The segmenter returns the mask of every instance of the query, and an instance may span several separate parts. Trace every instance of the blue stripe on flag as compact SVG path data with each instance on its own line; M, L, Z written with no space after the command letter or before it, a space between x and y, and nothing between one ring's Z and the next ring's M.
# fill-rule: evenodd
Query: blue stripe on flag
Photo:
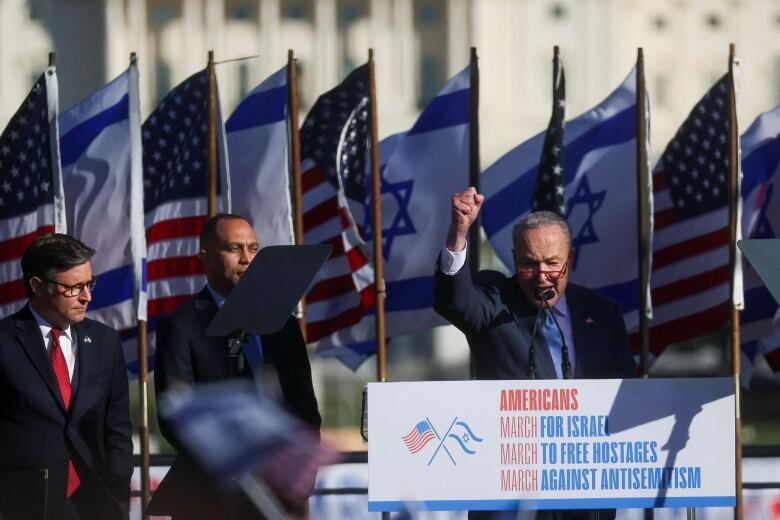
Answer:
M89 305L89 310L95 310L122 302L133 297L133 267L129 265L117 268L100 274L98 284L92 296L92 299Z
M264 125L285 120L286 92L286 87L278 87L269 90L255 93L245 98L225 123L226 132L232 132Z
M744 174L743 179L742 190L743 198L747 196L754 190L757 185L770 179L780 164L780 138L776 138L770 140L753 151L743 159L742 166Z
M419 134L458 125L469 123L470 97L470 89L463 89L449 94L437 96L431 101L407 135L412 135Z
M128 96L124 95L117 103L73 128L66 134L60 138L61 161L62 168L66 168L78 160L97 136L107 127L129 118Z
M763 320L772 319L777 309L777 304L768 289L764 286L760 286L745 291L745 308L741 314L741 323L745 324Z
M614 300L619 303L624 314L637 310L639 307L638 289L639 283L637 279L631 280L607 286L592 288L597 292Z
M565 158L566 163L565 174L567 184L571 182L576 174L585 155L598 149L617 145L635 138L636 108L632 105L608 119L595 125L576 139L566 145ZM537 164L492 196L481 211L483 227L489 237L517 219L530 208L532 190L538 168Z

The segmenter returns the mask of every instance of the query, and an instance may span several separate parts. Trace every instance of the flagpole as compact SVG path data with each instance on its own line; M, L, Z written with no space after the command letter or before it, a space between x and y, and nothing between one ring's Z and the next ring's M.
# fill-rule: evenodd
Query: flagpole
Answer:
M148 332L147 321L140 318L137 322L137 353L138 365L139 425L141 500L141 511L142 519L149 518L148 507L151 493L150 482L149 416L148 381ZM131 137L133 125L133 114L141 114L138 107L137 70L137 57L135 52L130 52L130 69L129 94L131 125ZM141 157L131 142L131 161L140 161ZM142 168L141 164L131 164L131 183L136 171L135 167ZM140 133L140 119L135 123ZM140 298L141 287L137 287L138 297ZM140 145L140 135L138 135L138 145Z
M209 49L208 54L207 74L208 78L208 162L207 183L207 204L208 218L212 217L216 214L217 196L218 162L217 139L217 104L216 81L214 57L214 51Z
M55 66L56 59L56 55L54 51L50 51L48 55L48 66L51 67Z
M296 245L304 244L303 227L303 215L301 165L300 134L298 125L299 115L299 102L297 76L297 64L293 50L289 48L288 53L287 73L288 115L288 124L290 145L289 150L289 159L292 182L292 199L293 221L294 241ZM300 316L297 320L305 341L306 337L305 295L300 302Z
M645 81L643 48L639 47L637 52L636 75L637 145L637 209L639 269L639 322L640 372L642 377L647 378L649 369L649 325L646 311L648 304L649 274L649 232L650 228L649 217L649 180L647 149L647 141L646 86Z
M369 102L370 124L370 142L372 189L372 210L375 296L376 316L377 370L377 380L384 383L387 377L385 327L384 300L386 295L383 272L382 222L381 203L381 185L379 161L378 126L376 93L374 51L371 47L368 55L369 75Z
M735 58L735 44L731 42L729 56L729 88L728 92L729 106L729 214L730 242L729 249L730 257L731 287L730 329L731 351L731 367L735 385L735 482L736 504L734 513L735 519L741 519L743 515L742 476L742 441L740 399L741 395L740 374L740 358L741 352L739 312L734 302L736 288L733 274L736 268L737 255L736 250L737 228L740 224L738 220L739 190L739 168L738 133L734 68Z
M469 122L469 185L475 188L478 194L480 191L480 175L481 171L480 164L479 121L479 75L477 47L470 47L470 99ZM469 260L469 266L472 276L479 272L481 247L480 234L480 225L481 219L478 215L476 220L472 223L468 233L468 245L470 249ZM475 380L476 376L474 356L470 352L470 377Z

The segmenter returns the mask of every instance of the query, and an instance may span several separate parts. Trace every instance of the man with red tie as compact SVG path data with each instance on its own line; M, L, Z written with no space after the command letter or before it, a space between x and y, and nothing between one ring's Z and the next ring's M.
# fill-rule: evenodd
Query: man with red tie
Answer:
M127 378L120 337L114 329L84 317L96 283L89 260L96 252L78 240L63 234L50 234L35 238L21 258L21 269L29 302L18 312L0 321L0 518L97 519L127 518L132 467L132 447Z

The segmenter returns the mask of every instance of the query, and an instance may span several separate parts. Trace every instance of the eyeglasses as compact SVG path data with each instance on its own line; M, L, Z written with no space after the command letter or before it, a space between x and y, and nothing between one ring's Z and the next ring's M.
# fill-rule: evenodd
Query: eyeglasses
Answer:
M568 259L561 270L544 270L537 267L517 267L516 270L519 276L528 279L538 278L541 274L547 279L551 281L556 281L568 271Z
M90 281L72 285L67 285L57 281L44 278L40 278L46 282L55 285L62 286L64 289L58 292L61 296L74 297L79 295L83 292L85 288L89 289L90 293L94 290L98 279L94 276Z

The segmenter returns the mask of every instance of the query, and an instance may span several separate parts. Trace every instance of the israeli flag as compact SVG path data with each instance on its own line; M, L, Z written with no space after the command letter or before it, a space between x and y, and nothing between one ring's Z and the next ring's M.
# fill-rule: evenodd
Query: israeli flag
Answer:
M386 334L390 337L424 331L448 323L433 310L433 265L443 246L449 224L450 196L468 185L469 165L470 67L466 67L451 79L423 111L409 132L389 136L380 143L382 171L381 180L384 271L387 296L385 302ZM343 334L335 334L319 342L317 352L324 356L335 356L354 370L375 351L375 315L373 311ZM362 235L368 243L372 241L370 199L366 206Z
M276 245L289 245L294 243L288 179L287 84L287 71L286 66L269 77L247 95L230 116L225 125L229 162L232 208L234 213L248 219L253 226L261 246Z
M572 229L572 241L576 252L571 273L573 282L598 291L621 304L628 331L637 330L639 320L639 301L637 215L637 158L636 73L633 69L624 82L601 103L589 111L565 124L565 161L566 217ZM482 190L486 198L481 213L482 224L499 258L511 273L514 269L512 254L512 229L518 219L529 211L545 134L541 132L512 150L482 173Z
M778 224L780 217L780 105L772 110L761 114L741 138L743 179L742 179L743 209L742 230L744 236L757 239L776 239L780 237ZM760 353L765 356L777 379L780 380L780 332L777 327L777 317L778 305L749 263L744 269L745 299L745 309L740 315L741 326L743 383L747 385L756 354Z
M137 69L134 65L106 86L59 117L61 158L67 221L69 232L97 251L91 262L94 275L99 279L88 309L88 316L119 330L123 337L128 370L137 374L137 321L146 319L146 288L144 271L145 239L143 224L142 172L140 121Z

